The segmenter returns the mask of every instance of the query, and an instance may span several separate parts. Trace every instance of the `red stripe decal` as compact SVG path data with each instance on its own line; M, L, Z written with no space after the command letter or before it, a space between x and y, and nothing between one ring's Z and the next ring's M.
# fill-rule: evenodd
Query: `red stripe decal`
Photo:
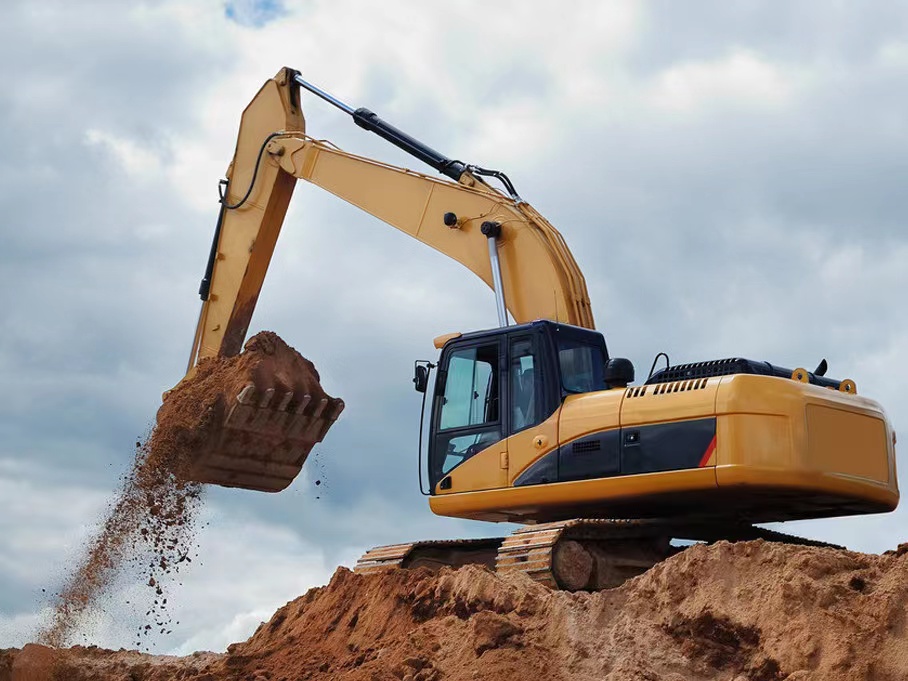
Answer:
M705 453L699 463L699 467L704 467L712 456L715 450L716 446L716 436L714 435Z

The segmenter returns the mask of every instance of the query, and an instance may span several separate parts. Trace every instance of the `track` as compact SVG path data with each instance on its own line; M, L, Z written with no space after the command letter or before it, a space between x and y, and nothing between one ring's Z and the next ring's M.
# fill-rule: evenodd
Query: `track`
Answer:
M435 569L446 566L457 567L467 564L482 564L494 569L496 555L503 539L497 537L480 539L423 541L382 546L371 549L358 560L354 568L356 573L367 574L394 568L405 568L427 567Z
M673 539L702 542L763 540L797 545L842 548L831 544L785 534L750 525L657 520L603 520L576 519L524 527L505 538L413 542L377 547L362 555L354 569L356 573L367 574L394 568L428 567L435 570L445 566L457 567L471 563L482 564L501 572L519 571L552 588L571 591L613 588L685 548L671 544Z
M505 539L497 555L496 571L522 571L535 580L552 587L573 591L613 588L685 548L672 545L672 539L708 542L762 540L809 546L834 546L825 543L789 535L749 525L680 522L659 520L592 520L578 519L521 528Z

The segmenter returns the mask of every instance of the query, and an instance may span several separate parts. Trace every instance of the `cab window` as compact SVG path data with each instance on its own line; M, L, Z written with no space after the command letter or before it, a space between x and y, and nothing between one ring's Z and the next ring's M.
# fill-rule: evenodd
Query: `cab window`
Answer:
M510 340L510 365L509 369L510 383L510 432L515 433L539 423L542 410L541 397L539 386L541 378L535 357L532 337L521 337Z
M498 369L498 344L461 349L452 353L448 366L439 427L443 430L472 426L498 421L498 397L497 393Z
M569 393L583 393L606 389L604 377L604 357L599 346L568 338L560 338L558 345L558 356L563 390Z

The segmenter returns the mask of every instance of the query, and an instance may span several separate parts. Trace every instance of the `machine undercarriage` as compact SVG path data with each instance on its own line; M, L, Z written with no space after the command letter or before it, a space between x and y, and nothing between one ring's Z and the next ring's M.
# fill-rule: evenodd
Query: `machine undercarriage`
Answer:
M617 587L685 548L672 541L702 542L763 540L797 545L842 548L835 545L785 534L756 526L743 524L651 519L636 520L573 519L520 528L507 537L460 540L424 541L382 546L371 549L358 560L354 571L361 574L370 574L396 568L402 569L456 567L468 564L480 564L500 572L523 572L534 580L552 588L570 591L592 591Z

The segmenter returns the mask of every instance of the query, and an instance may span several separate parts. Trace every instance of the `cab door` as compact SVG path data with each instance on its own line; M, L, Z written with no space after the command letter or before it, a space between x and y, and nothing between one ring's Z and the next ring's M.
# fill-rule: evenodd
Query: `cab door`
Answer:
M452 346L443 353L434 399L432 438L430 446L430 471L432 486L436 493L451 493L496 488L506 484L506 467L503 475L501 464L506 460L505 427L502 417L503 406L502 385L504 381L505 337L501 334L493 337L473 340Z
M508 393L506 418L508 437L506 459L503 463L507 484L511 485L519 474L548 453L558 449L558 419L560 410L558 396L552 393L557 382L551 363L546 361L547 342L544 334L537 332L518 332L508 336Z

